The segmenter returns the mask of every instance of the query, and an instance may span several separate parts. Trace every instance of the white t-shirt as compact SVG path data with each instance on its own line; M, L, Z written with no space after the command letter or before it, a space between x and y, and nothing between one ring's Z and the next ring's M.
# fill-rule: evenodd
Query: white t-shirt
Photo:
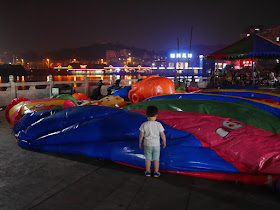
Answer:
M160 146L160 133L164 131L162 124L156 121L147 121L140 126L139 130L144 133L144 145L147 146Z

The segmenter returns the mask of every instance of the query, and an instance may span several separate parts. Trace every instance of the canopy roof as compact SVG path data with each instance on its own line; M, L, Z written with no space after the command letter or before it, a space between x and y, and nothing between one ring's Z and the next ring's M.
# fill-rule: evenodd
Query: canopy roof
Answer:
M280 56L280 46L279 44L259 35L255 34L253 34L230 45L222 49L207 56L205 57L208 59L238 59L253 58L270 59L279 58Z

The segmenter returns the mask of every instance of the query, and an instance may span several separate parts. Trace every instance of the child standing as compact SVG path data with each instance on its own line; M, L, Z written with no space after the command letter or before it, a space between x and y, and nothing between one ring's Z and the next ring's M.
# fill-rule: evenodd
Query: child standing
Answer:
M139 144L140 149L142 149L143 148L143 144L142 143L144 138L144 150L146 160L145 163L146 168L145 175L147 176L151 176L151 160L155 161L154 162L154 177L159 177L160 175L159 168L160 146L160 137L162 138L163 142L163 148L167 147L166 146L166 138L164 133L164 129L161 123L156 121L158 114L158 108L155 106L148 106L146 109L146 114L148 121L143 123L140 127Z

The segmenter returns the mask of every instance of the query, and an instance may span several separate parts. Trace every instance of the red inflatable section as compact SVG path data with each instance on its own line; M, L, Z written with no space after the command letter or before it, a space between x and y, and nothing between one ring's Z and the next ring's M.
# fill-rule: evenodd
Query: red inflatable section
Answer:
M161 110L160 109L158 119L174 128L194 134L196 138L206 143L222 157L226 157L228 162L232 162L240 171L244 171L239 165L235 165L234 163L240 164L247 169L247 172L258 174L280 175L280 135L236 120L208 114L185 111ZM130 111L134 112L145 113L145 109L136 109Z
M28 101L29 99L21 97L17 98L16 98L9 103L5 110L5 115L6 119L10 124L10 119L9 112L12 107L17 104L23 101Z
M22 118L25 114L40 111L54 109L59 109L63 108L64 109L76 106L71 100L63 99L59 99L55 98L51 99L46 99L30 100L23 98L16 98L9 104L6 110L5 114L8 122L13 126L14 126L17 121Z
M280 102L277 101L271 98L254 98L254 100L259 100L265 102L272 103L273 104L280 105Z
M201 90L200 88L192 87L186 87L186 92L193 92Z
M175 93L175 89L174 84L172 80L165 77L161 77L156 75L152 75L134 85L132 85L132 89L129 92L128 97L131 102L136 103L140 102L150 97L158 95L169 94L173 94Z
M225 173L211 172L191 171L176 171L162 170L160 171L165 172L177 174L191 176L203 178L214 179L216 180L229 181L239 182L243 184L247 184L259 186L270 186L275 187L276 183L280 178L280 175L264 175L244 174ZM144 169L145 168L124 163L118 161L114 161L114 162L131 167L142 169Z

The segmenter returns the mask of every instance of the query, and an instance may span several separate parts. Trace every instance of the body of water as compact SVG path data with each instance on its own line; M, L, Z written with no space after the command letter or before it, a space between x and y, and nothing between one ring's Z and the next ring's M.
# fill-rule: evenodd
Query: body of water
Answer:
M16 76L14 79L15 82L37 82L48 81L48 75L45 75L41 74L43 75L38 75L20 76ZM53 75L53 80L56 81L83 81L84 79L84 75ZM95 81L104 80L113 80L113 75L87 75L87 80L97 80ZM116 79L124 79L122 80L136 79L137 77L138 76L126 75L122 76L118 75L116 75ZM7 77L1 77L0 75L0 83L4 83L9 82L9 78Z

